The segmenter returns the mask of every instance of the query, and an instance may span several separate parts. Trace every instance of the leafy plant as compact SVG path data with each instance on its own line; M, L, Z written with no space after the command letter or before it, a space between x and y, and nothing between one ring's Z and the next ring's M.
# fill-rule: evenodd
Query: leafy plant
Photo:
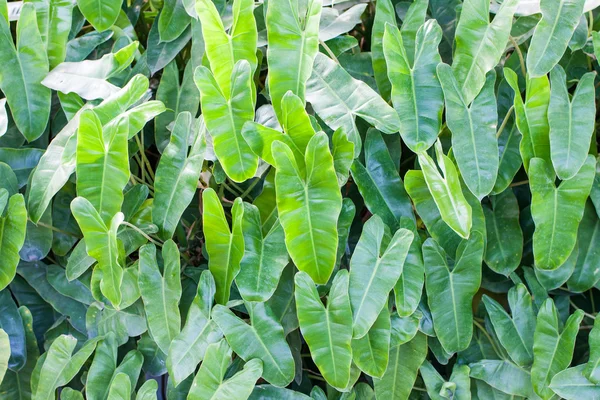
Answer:
M231 0L0 0L0 398L25 400L186 399L192 400L555 399L600 399L600 173L596 127L600 41L600 8L595 0L415 0L411 1Z

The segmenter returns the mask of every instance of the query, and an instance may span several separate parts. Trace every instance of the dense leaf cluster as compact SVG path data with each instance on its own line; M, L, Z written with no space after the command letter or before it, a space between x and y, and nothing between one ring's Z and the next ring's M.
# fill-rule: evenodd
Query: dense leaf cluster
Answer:
M600 295L600 171L595 130L600 46L600 9L596 0L374 0L268 0L0 0L0 399L67 400L204 400L577 399L600 398L600 323L595 324Z

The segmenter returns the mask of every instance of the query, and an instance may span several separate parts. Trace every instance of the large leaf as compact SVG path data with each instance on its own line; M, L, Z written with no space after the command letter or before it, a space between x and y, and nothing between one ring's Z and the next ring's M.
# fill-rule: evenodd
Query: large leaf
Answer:
M531 376L528 370L519 367L509 361L503 360L483 360L470 364L470 377L483 381L506 396L521 396L525 398L538 398L533 391L531 380Z
M352 312L348 295L348 274L346 270L340 270L333 280L328 298L327 306L324 306L320 299L314 283L307 273L300 271L295 275L295 293L298 316L301 332L309 347L313 360L328 383L339 390L344 390L350 381L352 354L351 342L352 338Z
M383 41L387 25L396 26L396 15L394 7L390 0L382 0L376 2L375 9L375 14L371 34L371 56L374 75L380 95L387 101L390 100L391 89L392 87L388 75L387 62L384 56Z
M206 245L206 250L209 256L209 268L216 283L216 290L215 301L220 304L226 304L229 299L231 285L240 270L240 263L244 254L244 239L242 231L243 205L241 199L237 199L232 209L232 229L230 229L224 213L223 208L215 191L207 188L202 194L203 206L203 223Z
M390 314L388 309L384 306L376 320L369 330L366 335L359 339L352 339L352 345L353 361L361 370L372 377L381 378L386 370L388 362L391 328Z
M50 70L65 60L67 49L67 43L68 37L71 27L74 2L70 0L34 0L30 1L35 5L38 25L43 43L45 44L48 56L49 64Z
M180 333L181 319L178 306L182 291L180 277L180 255L176 244L171 239L163 244L162 250L163 272L161 276L156 257L156 247L152 244L146 244L140 250L138 283L143 301L149 329L151 335L162 351L167 355L172 340Z
M443 93L436 72L436 67L441 61L438 51L438 46L442 38L442 32L435 20L430 20L417 31L415 48L411 49L406 45L399 30L393 25L386 25L383 37L383 50L388 67L387 73L392 86L391 93L391 98L399 117L400 130L403 140L410 149L416 152L423 151L432 146L438 135L441 125L441 119L443 108ZM409 54L412 49L413 53Z
M538 77L547 74L560 60L567 47L570 40L580 20L583 10L585 0L562 0L548 1L540 1L542 17L535 29L527 56L527 69L529 74L533 77Z
M590 289L597 283L600 278L600 272L595 267L600 260L600 252L598 251L600 243L600 221L591 202L587 201L582 219L578 229L576 247L571 254L576 253L576 261L572 275L568 278L567 285L570 291L578 293L582 293ZM570 255L568 260L571 260L574 256Z
M532 159L529 173L532 196L531 213L536 226L533 238L533 249L536 268L552 270L560 266L566 261L576 244L578 226L584 214L585 202L590 192L594 177L595 164L593 156L588 156L587 160L575 176L571 179L562 181L557 188L554 183L555 179L544 160L537 158Z
M549 386L552 391L562 398L568 400L576 400L584 398L589 399L596 399L600 397L600 387L599 385L589 381L584 374L585 365L579 365L574 367L566 369L556 374L552 379L550 386Z
M437 68L438 76L443 88L446 107L446 122L452 133L452 149L463 180L469 189L479 200L491 192L495 184L499 165L498 154L498 146L496 137L497 107L494 89L496 74L492 72L488 73L485 84L471 104L466 102L452 71L451 67L445 64L439 64Z
M23 325L24 322L16 303L13 299L9 290L0 290L0 327L6 336L7 341L8 353L2 355L6 357L6 362L2 362L4 366L10 368L11 370L18 371L24 367L28 358L26 338L26 330Z
M85 18L87 20L93 25L96 30L101 32L110 28L117 20L121 8L122 0L104 0L100 1L94 0L77 0L77 4L79 9Z
M3 290L13 279L20 259L19 252L25 241L27 220L27 211L25 207L24 199L21 194L13 194L8 201L8 206L5 211L3 216L0 212L0 261L0 290ZM8 197L8 192L4 189L0 189L0 198L4 197L4 205Z
M415 312L421 299L424 282L424 267L421 247L422 243L414 223L405 217L401 222L401 227L412 230L414 235L412 242L409 248L402 272L394 287L396 311L400 317L409 317Z
M589 344L590 352L589 359L585 367L584 373L587 378L592 382L596 384L600 384L600 345L600 319L596 319L594 322L594 326L590 332L588 340Z
M394 109L387 104L378 94L365 83L352 77L345 69L322 53L318 53L315 59L312 74L307 84L306 99L310 103L317 114L331 129L343 128L349 138L354 144L355 157L359 155L361 150L361 141L355 118L360 117L382 132L389 134L397 132L400 128L400 124L398 116Z
M271 3L267 10L265 21L267 28L268 47L267 56L269 67L268 80L269 92L274 109L278 119L282 119L281 101L283 97L290 90L304 102L307 82L311 75L314 59L318 52L318 42L319 27L322 5L322 0L311 0L305 3L295 0L289 1L276 1Z
M413 233L406 229L400 229L391 237L389 230L376 214L365 223L361 236L350 261L349 296L353 314L353 338L358 339L364 337L375 322L382 309L386 306L389 294L402 272L403 265L414 237ZM386 235L385 241L387 246L382 243Z
M188 26L190 23L191 19L185 8L182 0L167 0L164 4L158 20L158 27L161 41L168 42L172 41L178 38Z
M17 36L17 46L14 46L9 23L5 18L0 17L0 58L2 62L0 69L0 88L6 97L11 114L19 130L27 140L31 142L41 136L45 129L50 115L51 91L40 83L49 71L48 57L44 49L44 44L37 25L35 8L33 4L24 4L21 10L16 32Z
M211 316L223 332L228 343L239 356L247 362L251 362L252 359L260 359L262 363L262 377L268 382L279 387L285 387L293 380L295 363L289 346L285 340L283 327L277 321L273 312L266 303L245 303L250 316L250 325L239 318L230 310L226 306L216 305Z
M275 183L277 195L277 207L281 224L285 233L285 241L289 254L299 270L307 272L317 284L326 284L335 266L338 239L336 226L342 203L326 134L321 132L313 136L308 143L305 156L306 176L301 175L293 153L287 145L278 141L273 143L272 148L276 169Z

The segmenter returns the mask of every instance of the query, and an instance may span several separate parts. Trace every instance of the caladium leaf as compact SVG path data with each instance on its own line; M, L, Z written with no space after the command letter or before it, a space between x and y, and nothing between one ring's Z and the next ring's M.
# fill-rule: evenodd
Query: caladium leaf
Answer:
M389 230L376 214L366 222L360 238L350 262L349 295L353 313L353 338L359 339L365 336L378 317L387 302L390 293L402 272L403 265L414 237L413 233L406 229L400 229L391 237ZM387 245L383 244L384 237Z
M182 291L180 277L180 255L176 244L171 240L167 240L162 247L162 257L164 265L164 273L160 273L156 257L156 247L151 243L143 246L140 251L138 283L143 301L149 329L151 336L163 352L167 355L172 340L180 333L181 319L178 306Z
M312 358L328 383L339 390L344 390L350 381L352 357L352 311L348 295L348 271L340 270L333 280L329 294L327 306L324 306L320 299L314 283L307 273L300 271L295 275L295 294L298 317L301 332L309 347Z
M8 192L6 189L0 189L0 197L4 197L4 202L5 206L7 198L8 204L6 208L2 206L4 217L0 212L0 258L2 261L0 264L0 290L5 289L13 279L20 259L19 252L25 241L27 220L27 212L22 194L14 194L8 199Z
M342 201L337 182L332 157L329 151L327 135L322 132L315 135L310 139L305 154L306 176L301 176L294 154L287 145L279 141L273 143L272 148L276 169L275 183L277 195L277 207L281 224L285 233L285 240L288 252L299 270L307 272L316 283L321 284L327 283L335 265L338 239L337 232L337 220L341 209Z
M33 4L24 4L21 10L16 30L17 47L14 46L9 23L5 18L0 17L0 57L3 61L0 70L0 88L6 97L11 114L19 130L30 143L42 135L47 125L50 114L51 91L40 83L49 71L48 57L44 49L44 44L36 20L36 11Z
M557 268L566 261L576 244L578 226L584 214L585 202L590 192L594 177L595 164L593 156L588 156L585 163L573 178L562 181L559 187L555 187L554 177L544 160L537 158L532 159L529 173L532 196L531 213L536 226L533 238L533 249L536 268L551 270Z
M556 65L551 72L551 93L548 111L548 119L550 130L550 137L551 157L554 168L558 177L562 180L570 179L577 173L586 160L588 153L589 145L595 124L595 96L594 81L596 76L594 72L585 74L580 80L571 100L569 100L569 95L566 84L566 74L562 66Z
M238 355L247 362L251 362L252 358L262 360L262 377L268 382L279 387L286 387L294 379L295 363L290 349L285 339L283 328L277 321L273 312L266 303L245 303L250 316L250 325L239 318L230 310L226 306L216 305L212 313L212 317L224 334L229 344Z
M311 0L300 7L301 3L297 0L283 2L274 2L268 7L265 19L268 43L267 58L269 66L268 82L270 95L274 109L278 119L282 118L281 102L283 97L289 90L296 94L304 103L307 82L310 78L315 58L318 53L319 36L319 25L322 7L322 0Z
M117 20L121 7L121 0L108 0L100 2L95 0L77 0L77 4L79 9L85 18L87 20L92 24L97 31L101 32L110 28Z
M485 0L466 0L461 11L455 35L456 45L453 60L453 70L458 82L458 86L463 95L465 104L470 104L484 86L487 74L500 60L503 53L511 31L513 16L519 2L515 0L504 1L491 22L489 22L489 11L490 3Z
M466 102L452 71L451 67L446 64L438 64L437 72L443 89L446 107L446 122L452 133L452 147L458 168L465 183L469 189L477 198L481 199L492 191L495 184L499 166L498 153L498 146L496 137L497 107L494 86L496 78L495 72L488 73L484 86L470 105Z
M381 378L385 372L387 367L388 361L391 331L390 311L384 306L376 320L367 333L361 338L352 340L352 346L353 362L364 372L370 376L377 378Z
M152 207L152 220L159 228L159 237L167 239L173 236L180 219L196 192L206 149L205 135L206 131L201 121L194 120L189 112L182 112L178 116L172 131L169 143L166 147L157 168L154 185L155 195Z
M215 153L227 175L236 182L241 182L254 176L258 166L258 159L244 139L241 132L244 122L254 120L254 101L251 88L251 67L247 61L241 59L235 66L230 77L232 83L231 90L226 92L220 87L213 74L205 67L200 66L196 70L194 79L201 93L201 105L205 122L212 139Z
M311 77L307 83L306 94L306 100L310 103L317 114L332 129L343 128L349 138L354 144L355 157L359 155L362 145L355 118L359 117L373 125L379 130L388 134L397 132L400 128L399 118L395 110L391 107L372 89L365 83L352 77L345 69L322 53L318 53L315 58Z
M216 283L216 290L215 301L220 304L226 304L229 299L231 285L240 270L240 263L244 254L244 240L242 228L242 222L244 209L241 199L237 199L232 209L233 222L231 231L225 216L223 208L215 191L207 188L202 194L203 206L203 222L207 252L209 256L209 268Z
M425 268L427 296L436 335L445 350L450 353L461 351L467 348L471 340L473 331L472 318L472 300L479 287L481 280L481 263L483 255L484 241L480 231L473 231L471 239L462 242L457 251L454 267L451 271L446 258L446 253L440 245L432 238L427 239L423 245L423 253Z
M419 162L422 168L423 174L428 187L443 220L450 228L463 238L469 238L472 224L472 208L466 200L461 187L460 182L456 168L448 156L444 155L439 140L435 145L437 165L429 155L425 152L418 153Z
M436 72L436 67L441 61L438 51L438 46L442 38L442 30L435 20L430 20L417 31L414 48L409 48L404 42L400 31L393 25L386 25L383 37L383 51L388 67L387 73L391 84L391 98L399 117L400 130L403 140L410 149L417 152L426 150L433 145L438 135L441 126L444 96Z
M567 368L571 363L577 332L584 315L583 311L578 310L568 318L562 330L559 329L559 322L557 310L552 299L547 299L543 304L538 313L534 337L534 343L533 347L534 357L531 373L532 381L534 389L538 396L545 400L553 398L554 393L549 386L552 379L557 373Z
M540 1L540 6L542 17L535 29L527 56L527 67L529 74L533 77L538 77L547 74L560 60L567 47L572 36L580 20L583 10L585 0L559 0L554 2L544 1Z

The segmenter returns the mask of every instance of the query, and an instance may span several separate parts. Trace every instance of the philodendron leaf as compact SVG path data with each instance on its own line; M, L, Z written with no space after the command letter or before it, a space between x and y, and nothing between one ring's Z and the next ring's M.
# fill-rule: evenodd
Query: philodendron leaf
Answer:
M315 59L312 74L307 84L306 99L310 103L317 114L327 125L333 129L343 128L349 138L354 144L354 153L356 158L360 154L362 143L355 119L360 117L382 132L389 134L397 132L400 128L399 118L395 110L391 107L372 89L365 83L352 77L344 68L323 54L319 52Z
M224 339L216 343L214 343L208 346L205 358L192 384L187 399L192 400L243 400L248 399L253 389L256 382L262 374L263 369L261 360L257 358L251 360L244 365L243 369L227 379L225 378L228 367L231 363L232 350Z
M183 112L178 115L172 131L169 143L164 150L156 171L154 186L155 194L152 209L152 220L159 228L158 236L164 239L171 238L185 210L188 206L196 192L206 149L205 135L206 130L201 122L193 119L192 115L187 112Z
M172 341L168 352L167 367L171 379L178 385L194 372L198 364L202 361L209 346L222 338L222 334L215 321L211 318L211 311L216 290L215 282L210 271L204 271L200 277L197 293L188 311L185 325L179 334Z
M269 66L268 80L269 92L273 106L278 119L282 119L281 101L285 94L290 91L297 95L304 104L307 81L311 75L315 57L318 53L319 39L319 25L322 7L322 0L310 0L305 4L297 0L272 2L267 9L265 20L267 31L268 46L267 59Z
M4 217L0 212L0 261L0 290L5 289L15 276L18 263L20 259L19 252L24 243L26 234L27 216L23 195L19 194L14 194L8 199L8 192L6 189L0 189L0 197L4 197L4 203L6 206L6 198L9 201L7 207L3 207Z
M531 370L532 383L535 391L543 400L553 399L554 393L549 386L552 379L555 375L569 366L571 362L576 338L580 324L584 316L583 311L578 310L568 318L562 330L560 330L557 310L552 299L547 299L543 304L538 313L533 346L534 358Z
M2 62L0 68L0 88L6 97L11 114L18 129L29 142L33 141L42 135L47 125L50 114L51 97L51 91L40 83L49 71L48 59L36 19L36 11L33 4L24 4L21 9L16 31L17 46L13 44L9 22L5 18L0 16L0 58Z
M527 56L527 69L529 74L533 77L539 77L548 73L560 60L567 47L570 40L580 20L583 10L585 0L563 0L549 1L540 1L540 6L542 17L535 29Z
M108 399L113 400L129 400L131 397L131 383L127 374L121 372L116 375L111 383L108 394Z
M524 398L538 398L533 391L530 372L526 369L520 367L506 360L483 360L470 364L470 377L484 382L507 396L521 396Z
M329 293L327 306L324 306L320 299L314 283L307 273L300 271L295 275L295 294L298 317L301 332L309 347L313 360L328 383L339 390L344 390L350 381L352 357L352 311L348 295L348 271L340 270L335 276Z
M333 270L336 259L338 237L337 232L337 221L341 208L342 202L331 154L328 145L328 139L325 133L321 132L312 137L307 146L305 155L306 175L301 175L294 155L289 146L279 141L274 142L272 146L276 170L275 184L277 195L277 207L281 224L285 233L285 241L289 254L299 270L307 272L317 284L326 284Z
M551 159L557 175L562 181L574 177L586 160L590 146L590 142L595 126L595 96L594 81L597 73L593 72L585 74L580 80L570 101L566 83L566 74L562 66L556 65L551 72L551 94L548 112L548 119L550 130Z
M258 166L258 157L251 149L240 132L245 122L253 120L254 116L254 100L251 87L252 70L249 63L244 60L237 62L231 73L231 91L226 91L220 86L214 75L205 67L201 66L196 69L194 78L201 94L201 106L205 122L212 139L215 153L227 175L236 182L241 182L254 176Z
M71 93L75 93L87 100L99 99L106 99L111 95L119 91L118 87L107 81L110 78L122 71L130 65L134 59L135 54L138 49L138 42L134 42L114 53L110 53L97 60L87 60L79 62L63 62L56 67L43 79L42 84L51 89L59 91L66 94Z
M479 288L481 280L481 263L483 254L484 240L479 231L473 231L471 239L462 242L457 251L454 266L451 271L448 263L446 253L440 245L432 238L427 239L423 245L423 255L425 268L427 296L436 335L445 350L449 353L457 352L467 348L471 340L473 330L472 317L472 303L473 297Z
M400 229L391 237L389 230L378 216L375 215L365 223L361 236L350 261L349 296L353 314L353 338L359 339L365 336L378 317L382 310L387 304L389 294L402 272L403 265L414 237L413 233L406 229ZM384 236L387 246L383 244Z
M586 200L589 195L594 178L595 170L595 159L590 155L576 175L570 179L562 181L557 188L554 183L555 179L544 160L537 158L532 159L529 172L531 193L532 191L531 213L536 227L533 237L533 250L536 267L542 269L552 270L560 266L566 261L576 244L578 226L583 216Z
M374 75L375 80L380 93L384 100L389 101L392 87L391 83L388 77L387 62L384 56L383 42L387 24L396 27L396 15L394 7L391 0L382 0L376 2L375 7L375 17L374 15L371 37L371 56Z
M386 24L383 39L383 53L388 66L387 74L391 83L391 98L399 117L401 135L403 140L410 149L417 152L426 150L433 145L439 133L443 108L443 93L436 72L436 67L441 61L438 51L438 46L442 38L442 30L435 20L430 20L417 30L415 49L410 49L404 44L402 35L395 25ZM408 53L413 50L412 54Z
M420 301L424 284L424 267L421 246L422 244L421 239L416 229L415 223L407 218L402 218L400 227L412 230L414 237L409 248L402 272L394 287L396 311L400 317L410 317L416 310Z
M268 232L263 236L260 213L257 207L248 203L243 203L244 211L242 225L245 246L244 255L240 263L240 271L235 280L240 294L245 301L263 302L268 300L276 290L281 275L288 262L288 255L285 243L284 231L278 219Z
M0 381L1 383L8 368L8 362L11 352L10 348L10 344L8 334L4 330L0 328L0 351L1 349L0 356Z
M486 0L466 0L463 5L455 35L456 45L453 58L453 70L458 82L458 86L464 97L464 103L470 104L483 87L486 81L486 74L496 66L504 52L511 31L513 16L517 8L519 0L510 0L504 1L496 13L492 22L489 22L489 11L490 3Z
M178 38L188 26L191 21L191 19L187 12L182 0L169 0L165 1L158 20L158 26L160 37L162 42L169 42Z
M450 158L443 154L441 143L438 141L435 145L437 165L429 155L425 152L418 153L419 162L421 166L426 183L444 222L458 234L463 238L469 238L472 224L472 208L466 200L462 190L460 182L456 168Z
M215 191L209 188L202 193L203 209L203 223L207 252L209 256L209 268L216 283L216 290L215 301L219 304L226 304L229 299L231 285L240 270L240 263L244 254L244 240L242 228L242 223L244 207L240 198L236 199L232 211L232 229L230 229L220 201Z
M250 316L250 325L238 317L227 307L220 305L215 306L212 313L212 317L224 334L231 348L243 359L249 363L253 359L258 359L262 361L262 377L268 382L279 387L286 387L294 379L295 363L289 346L286 341L283 328L279 323L270 307L264 303L245 303Z
M116 21L120 12L122 3L121 0L105 0L101 1L91 0L77 0L77 4L79 9L86 19L100 32L104 31L110 28Z
M50 69L64 61L66 54L68 37L71 27L74 2L69 0L56 0L52 1L34 1L32 2L36 8L36 13L38 25L43 43L46 47L48 56Z
M352 339L352 348L353 362L364 372L372 377L381 378L385 372L387 367L388 361L391 331L390 311L384 306L376 320L367 333L361 339Z
M143 246L139 252L139 266L138 283L143 301L149 330L152 337L162 351L167 355L172 340L180 333L181 319L178 306L182 291L180 276L180 255L176 244L171 240L167 240L162 247L163 272L162 276L157 262L155 245L150 243Z
M549 388L561 398L568 400L576 400L584 398L589 399L595 399L600 397L600 385L599 385L588 380L585 375L585 365L579 365L574 367L568 368L558 373L553 377Z
M121 301L121 292L120 288L123 277L123 270L117 236L117 231L124 218L123 214L120 212L114 215L110 221L109 225L105 224L98 212L88 200L82 197L76 197L71 204L71 211L83 233L86 245L87 253L98 262L97 268L102 272L102 280L100 286L103 295L112 303L114 307L118 307Z
M583 372L587 379L596 385L600 384L600 319L596 319L594 322L594 326L590 332L588 340L590 352L589 359L587 363Z
M438 64L437 72L443 89L446 107L446 122L452 133L452 147L458 168L465 183L471 192L479 199L489 194L492 190L496 181L499 166L498 151L498 145L496 137L497 107L494 87L496 76L494 71L488 73L485 84L479 93L470 104L466 102L450 66L446 64Z

